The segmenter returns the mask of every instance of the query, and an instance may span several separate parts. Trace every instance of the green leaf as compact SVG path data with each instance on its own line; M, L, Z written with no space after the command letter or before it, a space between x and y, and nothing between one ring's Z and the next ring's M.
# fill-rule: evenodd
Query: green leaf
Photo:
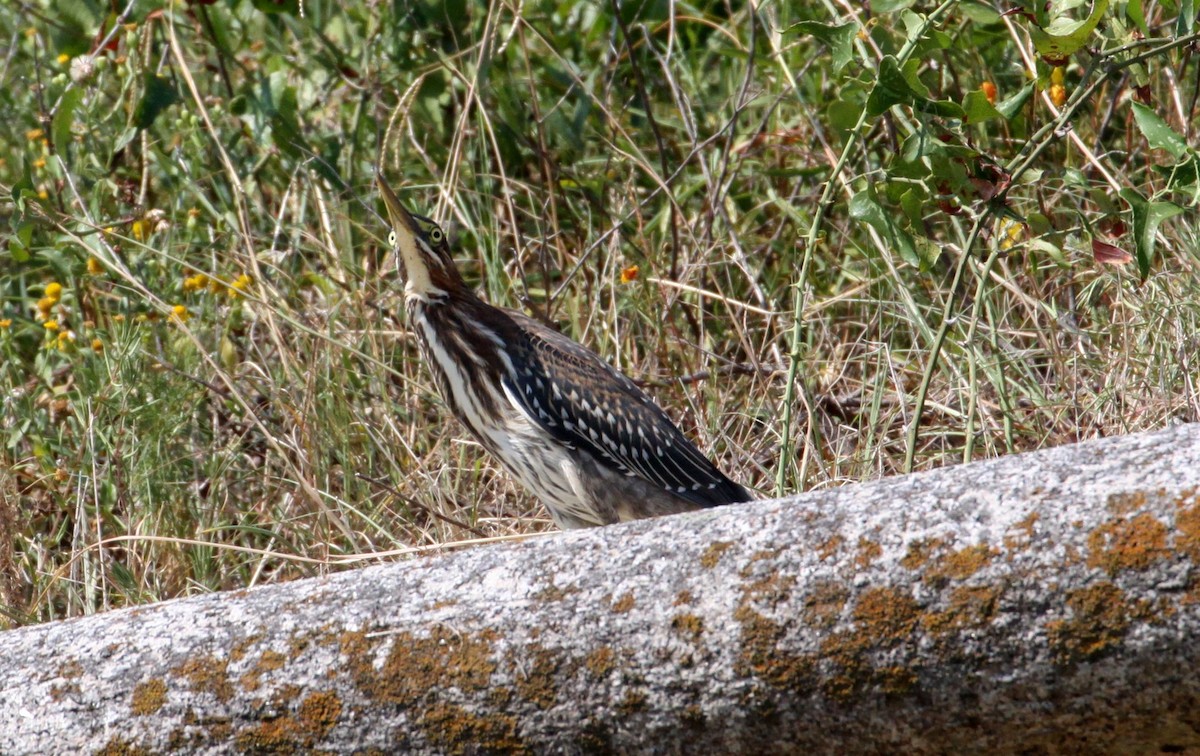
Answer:
M1171 191L1177 191L1192 187L1200 183L1200 156L1193 154L1182 161L1172 166L1164 166L1156 165L1152 166L1155 171L1167 179L1166 190Z
M1078 5L1070 0L1052 0L1048 14L1051 20L1042 28L1031 26L1030 31L1037 53L1050 60L1062 60L1085 46L1107 9L1109 0L1095 0L1091 13L1083 19L1075 20L1065 13Z
M1157 230L1162 222L1185 211L1171 202L1151 202L1131 187L1120 190L1120 196L1128 202L1132 209L1133 227L1137 260L1140 275L1143 280L1147 277L1152 264Z
M994 118L1003 118L1002 114L989 102L986 95L981 90L972 90L964 98L962 107L965 113L965 122L972 124L978 124Z
M53 143L60 156L66 156L68 147L72 141L71 128L73 124L75 113L82 100L83 90L76 86L64 93L52 118L51 133Z
M1176 37L1183 37L1188 36L1194 33L1196 14L1194 0L1179 0L1178 5L1178 13L1176 25Z
M1188 146L1183 137L1176 132L1152 109L1134 100L1132 106L1136 123L1152 148L1165 150L1178 160L1185 156L1188 152Z
M871 12L877 15L886 14L906 9L915 4L915 0L873 0L870 4Z
M146 129L169 107L181 101L179 94L166 78L147 72L144 81L143 95L135 111L133 124L138 129Z
M885 56L881 61L878 79L868 98L867 113L870 117L881 115L894 105L909 105L915 110L950 118L962 118L964 113L961 107L951 101L937 101L927 98L928 91L916 77L915 72L908 74L901 70L894 56Z
M1151 36L1145 20L1142 0L1128 0L1126 7L1126 14L1128 18L1132 20L1139 30L1143 37Z
M853 42L857 33L857 28L855 24L849 23L838 25L825 24L813 21L802 21L788 28L788 32L794 31L812 36L830 47L832 55L832 63L834 72L839 72L851 61L853 50Z
M299 0L253 0L253 4L256 9L266 14L278 14L285 13L293 15L297 15L299 11Z
M1035 89L1035 82L1029 82L1016 93L996 104L995 108L1006 120L1010 120L1016 116L1022 109L1026 103L1033 94Z
M868 189L859 192L852 197L849 204L849 213L851 218L865 222L877 231L890 246L896 250L904 261L918 266L923 270L928 269L925 260L927 250L919 250L911 234L898 226L893 219L893 215L887 212L876 200L872 191Z

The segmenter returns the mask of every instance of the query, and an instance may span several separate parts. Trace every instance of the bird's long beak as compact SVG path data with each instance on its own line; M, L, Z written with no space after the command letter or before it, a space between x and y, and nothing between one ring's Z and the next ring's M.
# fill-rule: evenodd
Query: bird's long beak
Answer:
M376 180L381 192L392 225L398 236L405 232L416 237L420 232L418 224L409 212L400 202L392 189L383 176L381 170L376 169Z

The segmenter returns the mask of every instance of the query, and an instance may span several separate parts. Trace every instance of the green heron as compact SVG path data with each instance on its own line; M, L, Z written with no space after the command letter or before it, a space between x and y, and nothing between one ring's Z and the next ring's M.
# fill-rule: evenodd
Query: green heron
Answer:
M594 526L751 500L748 490L730 480L688 440L647 393L588 349L520 312L498 308L481 300L467 287L452 258L446 234L431 219L408 212L380 174L376 176L392 224L388 240L403 279L408 322L443 399L476 439L543 503L562 530Z

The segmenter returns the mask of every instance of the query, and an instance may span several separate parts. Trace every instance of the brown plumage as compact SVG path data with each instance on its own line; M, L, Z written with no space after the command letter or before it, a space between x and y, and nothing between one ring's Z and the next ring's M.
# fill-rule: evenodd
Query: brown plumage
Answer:
M566 530L751 500L750 494L719 471L640 388L589 350L521 313L490 306L468 289L452 259L444 232L431 220L407 212L380 175L378 181L393 228L388 238L404 277L407 316L439 391L453 413L506 468L544 503L557 524Z

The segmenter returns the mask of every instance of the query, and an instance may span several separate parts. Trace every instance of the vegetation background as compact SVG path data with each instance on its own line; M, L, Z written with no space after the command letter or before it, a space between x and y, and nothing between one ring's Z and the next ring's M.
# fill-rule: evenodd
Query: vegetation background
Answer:
M371 177L378 162L411 206L456 227L457 260L490 302L535 310L639 380L730 475L769 496L1200 419L1196 107L1200 85L1193 1L983 2L668 2L220 0L11 0L0 10L0 462L0 627L324 572L349 565L551 529L547 516L445 415L403 323L399 282L382 263L385 231Z

